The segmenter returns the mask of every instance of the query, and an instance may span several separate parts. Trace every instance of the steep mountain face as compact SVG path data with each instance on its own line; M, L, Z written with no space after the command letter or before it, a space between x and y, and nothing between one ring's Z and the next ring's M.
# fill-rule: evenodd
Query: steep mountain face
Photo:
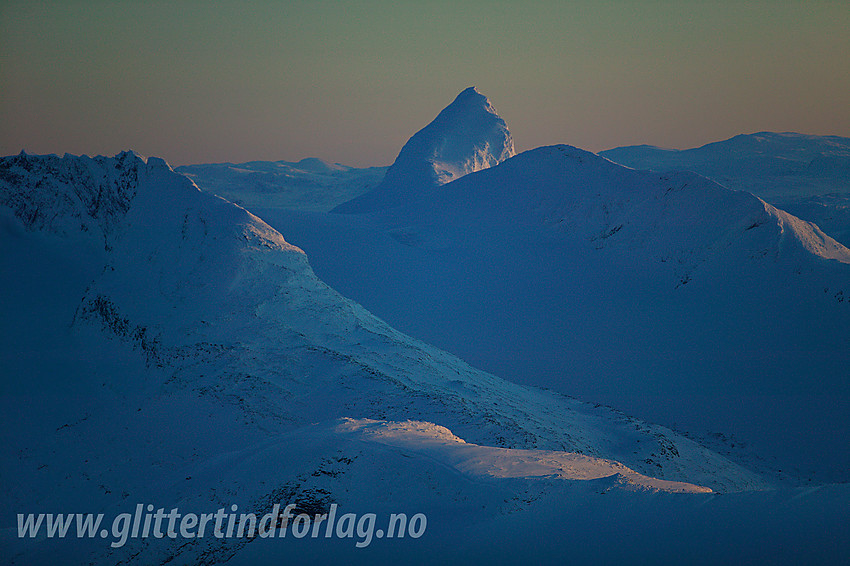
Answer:
M522 383L546 386L619 407L709 439L720 439L737 458L805 481L845 481L850 454L841 441L850 431L850 391L846 377L850 321L850 252L811 223L800 220L747 193L729 190L694 173L661 174L629 169L577 148L557 146L528 151L499 165L452 182L394 210L348 221L332 215L307 215L262 211L268 222L287 226L291 239L309 252L319 276L398 328L448 350L475 365Z
M104 158L90 159L60 158L54 155L35 160L23 153L17 156L5 158L0 173L4 190L0 195L0 204L11 210L27 229L43 231L64 236L84 235L102 242L105 249L109 249L121 220L128 210L137 190L139 179L139 163L131 153L123 153L109 161Z
M648 146L621 147L601 152L604 157L630 167L660 171L687 170L702 174L730 188L748 191L801 218L815 223L826 232L846 245L850 243L850 146L850 139L836 136L817 136L792 133L761 132L756 134L740 135L726 140L687 150L671 150Z
M16 485L2 500L5 530L17 513L99 511L118 515L141 501L205 511L232 504L262 512L281 500L295 501L305 509L326 510L332 502L369 512L417 507L464 525L523 510L549 492L566 501L625 486L640 491L732 491L765 487L761 477L688 439L599 405L593 406L559 394L513 384L473 368L453 356L396 331L316 278L303 252L252 213L204 192L161 160L126 153L113 158L19 156L0 160L4 244L2 255L3 321L2 470ZM151 563L171 561L217 563L241 554L248 542L135 540L118 550L96 539L77 543L81 561ZM10 554L26 562L49 561L66 541L23 539L11 544ZM563 488L562 481L596 481L592 488Z
M372 191L336 208L336 212L355 213L394 207L402 204L441 185L460 178L467 174L485 169L512 157L515 153L512 138L505 122L498 114L488 99L472 86L465 90L430 123L407 141L381 184Z

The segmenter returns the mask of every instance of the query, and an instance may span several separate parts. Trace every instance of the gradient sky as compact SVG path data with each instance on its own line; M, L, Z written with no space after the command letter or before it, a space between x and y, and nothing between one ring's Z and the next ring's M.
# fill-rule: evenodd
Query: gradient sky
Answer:
M126 148L163 157L173 165L222 161L324 159L357 166L390 164L407 138L427 123L464 88L473 84L490 99L511 128L518 151L553 143L566 143L594 151L637 143L684 148L761 130L850 136L850 8L845 0L792 2L646 1L516 2L453 1L161 2L46 2L0 1L0 154L29 153L114 154Z

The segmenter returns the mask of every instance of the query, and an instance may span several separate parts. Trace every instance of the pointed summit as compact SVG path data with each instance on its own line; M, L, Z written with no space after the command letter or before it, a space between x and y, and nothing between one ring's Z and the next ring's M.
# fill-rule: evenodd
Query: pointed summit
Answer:
M382 183L373 190L336 208L334 212L357 213L394 207L404 203L431 189L457 179L469 173L488 168L515 155L512 137L505 122L498 114L488 99L474 87L469 87L460 93L451 104L442 110L434 120L409 139L388 171Z

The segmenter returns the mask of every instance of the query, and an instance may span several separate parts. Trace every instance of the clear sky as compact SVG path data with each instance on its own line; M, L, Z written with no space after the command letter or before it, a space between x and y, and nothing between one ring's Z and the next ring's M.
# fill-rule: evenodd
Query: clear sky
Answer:
M173 165L207 162L320 158L357 166L390 164L408 137L427 123L465 87L474 85L489 98L507 122L519 151L553 143L566 143L594 151L637 143L683 148L762 130L850 136L850 4L845 1L538 1L287 1L54 2L2 0L0 4L0 153L114 154L130 147L143 154L162 156Z

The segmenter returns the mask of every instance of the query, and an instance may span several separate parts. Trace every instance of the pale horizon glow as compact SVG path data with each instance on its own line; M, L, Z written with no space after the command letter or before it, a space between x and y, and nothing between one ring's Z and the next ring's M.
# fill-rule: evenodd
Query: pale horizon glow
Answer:
M490 99L512 131L517 151L561 142L597 152L621 145L647 144L672 148L694 147L743 133L768 131L850 136L850 33L850 12L842 2L545 2L428 2L148 2L142 3L9 1L0 10L0 153L114 154L127 149L164 158L173 165L230 161L322 159L360 167L391 164L406 140L436 116L464 88L474 85Z

